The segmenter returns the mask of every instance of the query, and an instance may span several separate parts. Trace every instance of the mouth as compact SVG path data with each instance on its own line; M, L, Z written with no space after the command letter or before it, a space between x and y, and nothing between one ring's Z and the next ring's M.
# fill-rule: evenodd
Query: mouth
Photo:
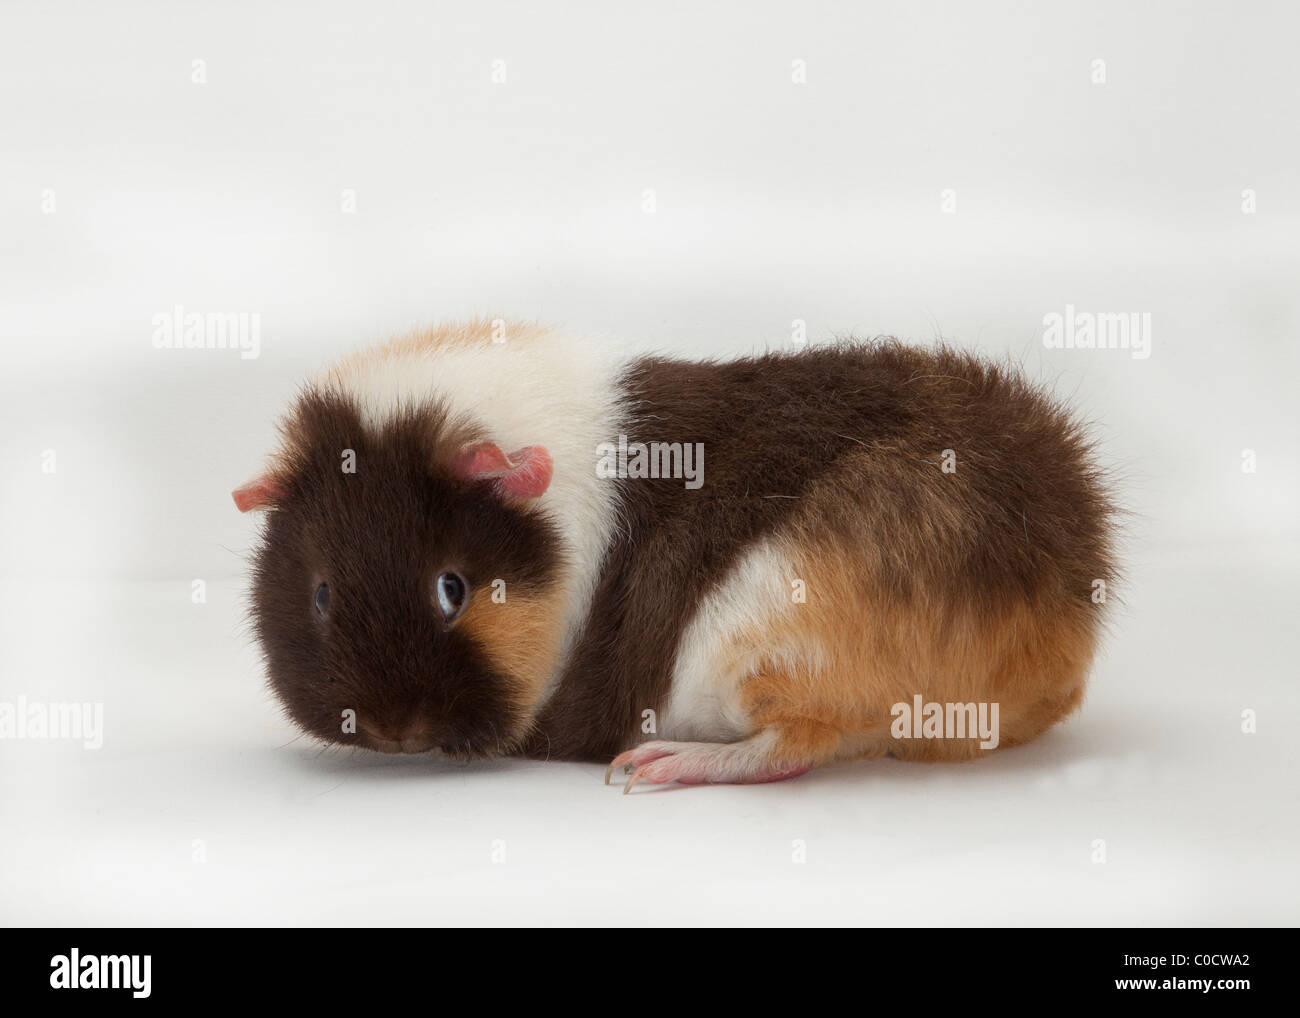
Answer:
M381 728L362 721L360 726L365 738L365 744L370 748L385 754L421 754L430 752L437 747L437 741L427 727L418 723L394 730Z
M372 736L368 739L368 747L384 754L421 754L430 752L437 748L433 741L421 738L412 739L408 738L400 741L376 738Z
M490 745L466 736L448 741L448 732L431 730L429 726L421 724L412 724L405 731L387 729L361 721L360 726L361 743L364 747L381 753L393 755L419 755L430 754L439 759L466 762L491 758L504 752L499 742L494 753Z

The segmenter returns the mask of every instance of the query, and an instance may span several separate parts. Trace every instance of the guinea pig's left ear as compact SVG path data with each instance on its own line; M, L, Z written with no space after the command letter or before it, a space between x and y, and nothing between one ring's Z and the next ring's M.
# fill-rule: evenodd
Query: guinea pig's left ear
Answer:
M273 503L283 497L284 490L281 484L272 476L268 474L256 477L233 491L232 496L237 507L241 513L268 508Z
M552 478L553 460L544 446L527 446L507 455L494 443L482 442L465 446L454 455L450 465L456 475L467 480L492 480L497 491L501 496L523 498L537 498L546 491Z

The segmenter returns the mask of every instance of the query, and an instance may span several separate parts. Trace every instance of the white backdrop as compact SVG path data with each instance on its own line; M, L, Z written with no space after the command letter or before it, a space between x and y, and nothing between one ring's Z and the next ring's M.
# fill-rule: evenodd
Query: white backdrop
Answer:
M123 4L0 7L0 542L0 696L104 702L105 748L0 740L0 917L29 922L411 921L1296 922L1296 754L1284 737L1296 710L1297 403L1300 200L1293 4L962 3L506 4ZM338 353L413 325L473 314L543 318L636 350L719 355L788 346L795 319L814 341L887 333L1013 357L1089 416L1134 516L1128 554L1132 583L1083 714L1039 743L972 768L844 768L778 788L697 790L614 802L591 767L510 763L447 775L425 762L315 753L277 718L241 620L244 561L255 531L228 498L271 446L273 421L303 375ZM1043 317L1065 310L1151 315L1151 352L1045 349ZM153 317L185 311L260 315L260 353L154 348ZM812 838L807 869L790 869L791 840ZM514 866L490 863L487 843L514 845ZM1111 838L1112 862L1091 862L1093 840ZM1240 733L1243 709L1259 711L1259 734ZM651 888L628 867L673 882Z

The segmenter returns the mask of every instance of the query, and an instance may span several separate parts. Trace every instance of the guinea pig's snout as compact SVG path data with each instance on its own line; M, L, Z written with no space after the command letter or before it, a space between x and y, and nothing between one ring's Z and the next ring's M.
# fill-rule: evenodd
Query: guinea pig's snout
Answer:
M435 748L435 741L426 723L418 720L400 725L384 725L360 720L360 726L367 736L371 746L381 752L414 754L427 752Z

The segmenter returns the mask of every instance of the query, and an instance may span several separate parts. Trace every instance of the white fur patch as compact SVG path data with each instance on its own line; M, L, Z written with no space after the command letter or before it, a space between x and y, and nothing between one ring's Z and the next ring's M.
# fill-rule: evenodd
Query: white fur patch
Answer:
M741 685L764 662L810 665L807 646L785 648L766 642L751 646L747 634L768 632L772 618L797 609L792 597L792 582L799 574L777 541L765 540L747 551L726 577L704 600L684 634L678 650L669 698L659 717L658 736L670 741L733 742L753 734L754 729L741 704Z

